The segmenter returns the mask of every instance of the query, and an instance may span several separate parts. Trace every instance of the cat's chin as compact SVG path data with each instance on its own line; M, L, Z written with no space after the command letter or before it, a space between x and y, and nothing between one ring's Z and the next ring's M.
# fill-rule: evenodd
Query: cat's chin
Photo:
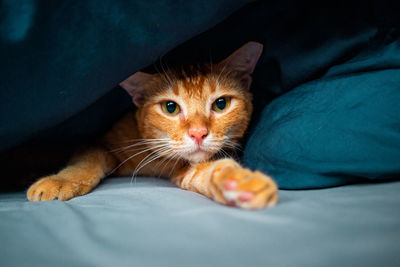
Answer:
M197 163L204 162L208 160L212 157L212 154L208 152L204 151L195 151L197 152L193 152L184 156L184 158L188 161L192 163Z

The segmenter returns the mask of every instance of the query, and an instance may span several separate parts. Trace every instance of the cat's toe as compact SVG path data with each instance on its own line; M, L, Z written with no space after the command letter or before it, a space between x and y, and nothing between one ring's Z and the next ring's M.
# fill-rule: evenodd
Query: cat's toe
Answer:
M29 188L27 192L27 198L31 201L38 201L57 200L55 199L62 200L66 200L70 199L75 196L75 186L64 179L53 176L43 178L38 181Z
M278 188L274 181L266 175L258 171L254 172L247 169L241 169L230 168L221 171L214 176L213 182L219 188L216 191L216 200L221 203L247 209L258 209L275 205L278 199Z

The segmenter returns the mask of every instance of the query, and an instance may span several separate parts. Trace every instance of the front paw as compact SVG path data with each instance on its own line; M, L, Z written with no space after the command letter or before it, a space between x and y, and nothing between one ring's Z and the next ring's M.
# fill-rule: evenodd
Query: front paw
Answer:
M258 171L254 172L248 169L243 168L239 166L227 166L214 171L211 181L212 191L214 200L223 204L235 206L246 209L258 209L275 205L278 200L278 188L275 182L268 176Z
M27 194L27 198L31 201L36 201L57 200L68 200L74 197L82 195L88 192L91 189L85 188L88 187L80 184L74 183L65 178L56 175L52 175L41 179L36 182L28 189Z

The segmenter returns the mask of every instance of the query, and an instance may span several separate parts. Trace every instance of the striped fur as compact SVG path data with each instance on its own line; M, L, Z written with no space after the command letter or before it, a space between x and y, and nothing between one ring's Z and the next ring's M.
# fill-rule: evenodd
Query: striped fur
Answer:
M255 43L248 43L221 63L212 65L190 66L157 74L136 73L121 84L132 96L133 101L138 107L136 114L128 114L115 124L112 128L101 140L100 145L77 153L68 166L56 174L42 178L30 187L27 193L28 200L39 201L56 199L65 200L88 193L103 178L112 173L120 175L136 175L159 176L169 178L181 188L200 193L220 203L250 209L261 208L275 204L278 198L276 185L271 178L259 172L253 172L241 166L227 154L236 148L248 125L252 110L251 95L248 89L251 81L251 74L261 53L262 45ZM166 101L174 101L180 106L180 112L173 116L162 111L161 104ZM230 100L230 105L223 111L217 112L212 109L213 104L220 96ZM206 133L202 138L200 143L196 143L189 133L194 129L205 129Z

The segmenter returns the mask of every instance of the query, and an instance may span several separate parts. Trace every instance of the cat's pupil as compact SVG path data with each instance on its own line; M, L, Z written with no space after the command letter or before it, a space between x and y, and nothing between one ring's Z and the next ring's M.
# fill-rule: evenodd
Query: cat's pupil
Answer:
M218 109L223 110L226 106L226 99L224 98L221 98L217 99L215 103Z
M177 104L175 102L169 101L166 104L166 108L168 112L172 114L173 113L174 113L177 107Z

